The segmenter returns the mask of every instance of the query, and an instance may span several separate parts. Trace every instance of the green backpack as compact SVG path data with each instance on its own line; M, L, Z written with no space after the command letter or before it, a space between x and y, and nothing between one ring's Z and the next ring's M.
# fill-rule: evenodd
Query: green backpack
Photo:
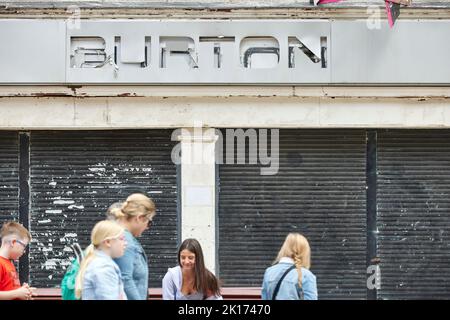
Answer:
M75 295L75 287L76 279L80 266L80 262L83 258L83 252L78 244L73 244L72 248L75 253L76 257L72 262L65 274L61 282L61 288L62 300L78 300Z

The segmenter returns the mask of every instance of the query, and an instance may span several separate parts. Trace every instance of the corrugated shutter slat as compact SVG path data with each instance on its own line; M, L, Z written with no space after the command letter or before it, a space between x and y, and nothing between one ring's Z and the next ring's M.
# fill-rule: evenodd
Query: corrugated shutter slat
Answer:
M4 221L11 220L18 220L19 196L19 141L17 132L0 131L0 227Z
M378 249L381 262L381 289L378 297L385 299L449 299L450 290L450 220L450 130L383 130L378 133L378 228L379 232Z
M366 282L366 136L364 130L280 130L280 168L278 174L273 176L260 176L260 167L253 165L221 165L219 169L220 183L219 206L219 252L220 274L225 286L261 286L264 271L274 259L287 233L293 231L301 232L309 239L312 249L312 270L317 276L319 298L323 299L332 298L365 299L367 295Z

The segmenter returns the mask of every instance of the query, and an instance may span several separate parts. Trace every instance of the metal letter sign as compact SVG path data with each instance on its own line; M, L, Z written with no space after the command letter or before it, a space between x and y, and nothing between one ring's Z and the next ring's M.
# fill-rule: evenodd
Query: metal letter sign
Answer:
M325 21L309 21L297 22L275 21L270 23L253 21L227 22L133 21L132 23L123 21L113 21L107 22L90 21L81 23L80 29L67 29L67 81L73 83L150 83L154 84L179 83L205 84L210 83L247 83L314 82L321 83L330 81L329 55L330 23Z

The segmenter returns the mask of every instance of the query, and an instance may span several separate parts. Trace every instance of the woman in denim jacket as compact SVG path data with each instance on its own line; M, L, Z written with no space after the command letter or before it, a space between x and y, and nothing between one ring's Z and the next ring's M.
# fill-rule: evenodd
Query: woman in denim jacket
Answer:
M119 224L125 228L125 237L127 241L127 248L123 256L115 260L121 271L124 283L125 292L129 300L148 300L148 266L147 257L141 245L137 239L151 224L152 220L156 213L155 205L153 201L143 194L136 193L129 196L120 208L112 209L111 213Z
M126 300L127 298L124 291L122 278L120 270L112 258L116 258L122 256L126 247L126 243L124 235L124 229L114 221L101 221L95 225L92 231L91 238L91 245L87 248L85 257L82 261L76 280L75 292L77 299L88 300Z
M274 265L266 269L264 276L261 296L263 300L318 300L317 287L315 275L309 270L310 266L310 247L306 238L298 233L289 233L279 252ZM278 292L274 295L278 283L280 283ZM281 283L280 280L284 274L286 274Z

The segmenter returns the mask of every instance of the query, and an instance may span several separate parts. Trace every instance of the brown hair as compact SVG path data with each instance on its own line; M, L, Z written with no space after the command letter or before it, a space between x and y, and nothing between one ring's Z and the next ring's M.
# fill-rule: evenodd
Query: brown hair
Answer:
M178 251L178 262L181 267L180 255L183 250L187 250L195 254L195 279L194 286L197 292L203 292L205 299L209 295L220 295L220 286L219 281L214 274L209 271L205 266L203 252L200 243L195 239L190 238L183 241Z
M31 241L31 235L29 231L21 224L17 222L13 221L8 221L3 224L3 225L0 231L0 238L4 239L3 238L11 235L15 235L22 239L28 238L28 241Z
M126 219L130 219L136 216L143 215L153 217L156 213L156 208L154 203L152 199L143 194L139 193L135 193L130 195L122 205L120 209L112 209L111 213L118 219L125 217Z

